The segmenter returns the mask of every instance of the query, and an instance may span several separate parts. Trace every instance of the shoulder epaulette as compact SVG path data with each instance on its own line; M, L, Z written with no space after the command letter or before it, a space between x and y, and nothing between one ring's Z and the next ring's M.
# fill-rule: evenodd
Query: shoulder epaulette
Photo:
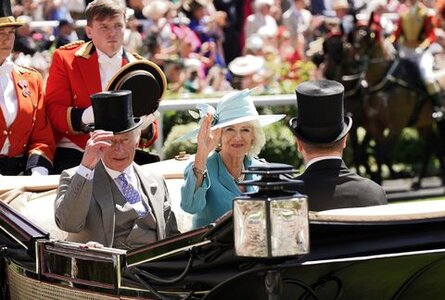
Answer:
M25 66L16 65L16 70L21 73L34 72L41 73L36 69L31 67Z
M93 53L94 45L92 41L88 41L90 42L82 43L81 45L76 51L74 55L77 57L82 57L86 59L90 58L92 51Z
M137 53L131 53L136 59L140 60L144 60L147 58L145 58L139 54Z
M73 49L80 45L85 43L85 41L81 40L77 40L79 41L75 41L62 46L57 49L68 50Z

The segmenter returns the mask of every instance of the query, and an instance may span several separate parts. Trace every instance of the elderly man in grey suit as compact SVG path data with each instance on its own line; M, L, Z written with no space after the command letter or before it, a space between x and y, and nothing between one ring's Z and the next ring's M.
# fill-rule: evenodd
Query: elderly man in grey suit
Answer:
M102 92L91 96L95 120L94 129L87 143L80 166L66 170L61 175L55 205L55 219L59 228L68 232L68 240L81 243L94 242L110 247L125 249L130 249L151 243L178 233L175 216L171 209L168 191L164 180L161 176L143 171L133 160L139 140L142 120L133 117L130 91L115 91L111 92Z
M303 185L296 187L299 192L308 196L309 210L318 211L339 208L379 205L387 203L386 194L382 187L369 179L361 177L347 167L342 159L343 151L346 146L347 135L352 125L352 119L344 114L344 86L336 81L326 80L317 80L303 82L296 88L298 115L290 120L290 126L296 138L298 151L302 154L306 167L305 171L296 178L303 181Z

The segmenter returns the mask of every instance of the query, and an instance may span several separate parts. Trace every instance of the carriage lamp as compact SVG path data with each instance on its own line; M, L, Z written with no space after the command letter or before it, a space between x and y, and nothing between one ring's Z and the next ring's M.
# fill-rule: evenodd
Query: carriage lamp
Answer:
M305 254L309 252L308 205L306 196L293 191L294 187L302 182L291 178L290 174L296 172L290 165L270 163L251 167L243 173L253 174L254 179L240 183L244 185L254 185L258 187L258 191L254 193L245 193L233 200L234 238L236 255L243 257L270 258Z

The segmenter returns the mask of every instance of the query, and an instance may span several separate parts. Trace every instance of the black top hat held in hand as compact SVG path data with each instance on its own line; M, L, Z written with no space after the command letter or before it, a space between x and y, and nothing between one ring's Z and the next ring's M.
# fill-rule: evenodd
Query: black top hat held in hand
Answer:
M128 64L119 69L107 85L106 90L128 90L132 91L133 112L136 117L139 117L153 113L158 109L160 101L167 87L167 81L165 76L161 69L155 64L150 61L144 60L139 60Z
M344 92L344 86L338 82L330 80L315 80L304 82L297 86L296 90L297 102L297 117L292 118L289 123L292 131L299 138L306 142L318 144L328 144L336 142L345 136L349 131L352 125L352 119L344 114L344 104L343 100Z
M128 132L135 129L143 123L142 118L136 118L133 116L132 97L131 91L127 90L120 90L118 91L111 91L101 92L91 95L92 104L95 122L94 125L90 126L92 130L100 130L111 131L116 134Z

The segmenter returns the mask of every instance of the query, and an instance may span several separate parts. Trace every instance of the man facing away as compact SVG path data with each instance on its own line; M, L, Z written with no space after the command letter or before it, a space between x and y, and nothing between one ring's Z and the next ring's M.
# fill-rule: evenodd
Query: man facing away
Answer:
M343 151L346 146L347 135L352 125L352 118L344 116L344 106L343 102L344 88L339 82L328 80L305 81L296 88L297 104L298 111L297 116L291 119L289 124L296 138L298 150L303 157L306 167L305 171L296 178L303 181L303 185L296 188L299 192L308 196L309 210L318 211L339 208L379 205L387 203L385 192L381 186L368 179L361 177L347 167L342 159Z
M142 59L139 55L130 53L122 47L125 27L125 8L119 1L109 0L95 0L88 5L86 12L87 23L85 30L91 41L86 43L82 41L74 42L57 49L54 53L50 69L45 98L48 115L55 137L57 145L54 161L54 167L55 173L59 173L65 169L73 167L79 164L87 141L89 137L86 131L86 125L93 122L93 117L90 99L90 95L104 91L115 73L124 65ZM154 123L142 130L142 138L139 146L143 148L152 145L157 137L157 125ZM148 94L152 92L148 90Z
M59 228L69 233L67 240L81 243L94 242L110 247L125 249L130 249L151 243L178 233L175 216L171 208L169 196L165 182L162 177L142 170L133 160L139 142L142 120L133 116L130 90L103 92L91 96L95 120L94 130L87 142L80 166L62 172L55 202L55 220Z

